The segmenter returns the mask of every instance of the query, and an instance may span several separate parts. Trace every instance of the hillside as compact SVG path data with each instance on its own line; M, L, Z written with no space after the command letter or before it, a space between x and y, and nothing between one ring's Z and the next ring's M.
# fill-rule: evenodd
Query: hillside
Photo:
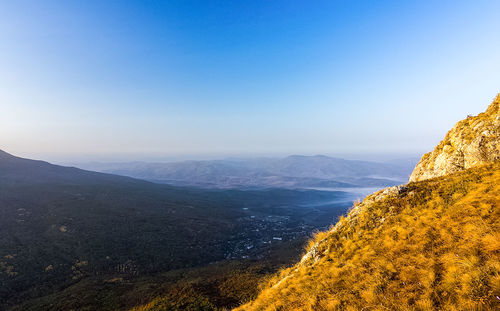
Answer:
M344 193L338 192L275 190L257 191L213 191L167 186L121 176L85 171L17 157L0 151L0 285L0 309L27 310L115 310L133 306L141 302L143 287L155 286L160 274L177 269L186 269L226 259L263 258L279 244L301 240L316 228L327 226L330 220L345 211L346 203L330 203L353 200ZM272 244L273 236L279 236L282 240ZM313 208L303 208L311 202L318 204ZM283 261L292 260L288 254Z
M352 209L349 214L328 231L319 233L310 243L305 254L299 263L282 271L273 278L254 301L236 310L500 310L500 184L500 162L497 154L500 138L499 126L498 96L485 113L460 121L433 152L424 156L412 175L412 182L403 186L389 188L370 195ZM454 160L462 163L456 166Z
M47 162L22 158L10 154L4 151L0 150L0 184L41 184L54 183L79 185L89 183L103 183L126 184L144 185L149 183L139 180L115 175L93 172L71 167L65 167L51 164Z

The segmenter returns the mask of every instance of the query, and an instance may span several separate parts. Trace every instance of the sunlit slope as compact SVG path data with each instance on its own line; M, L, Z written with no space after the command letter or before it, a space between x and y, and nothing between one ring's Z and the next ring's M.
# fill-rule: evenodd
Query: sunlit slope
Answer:
M432 152L424 155L412 174L408 185L385 189L369 196L362 202L354 206L350 213L327 232L320 233L311 241L306 253L298 264L282 271L271 280L255 301L243 306L239 310L481 310L500 309L500 158L499 154L500 134L500 96L497 96L485 112L459 122Z
M253 302L243 306L239 310L447 310L484 310L500 308L500 197L500 163L477 167L450 175L393 188L373 194L358 205L330 231L319 234L311 243L301 262L277 275Z

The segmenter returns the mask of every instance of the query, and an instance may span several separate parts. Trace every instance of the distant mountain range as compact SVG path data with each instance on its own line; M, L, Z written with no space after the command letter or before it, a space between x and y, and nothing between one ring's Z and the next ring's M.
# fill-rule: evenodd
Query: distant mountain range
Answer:
M208 188L337 188L360 187L382 187L400 184L406 181L419 158L412 158L401 160L396 160L392 163L388 163L348 160L320 155L310 156L293 155L283 158L230 159L226 160L192 161L165 163L131 162L125 163L95 163L74 164L80 168L126 176L167 184Z

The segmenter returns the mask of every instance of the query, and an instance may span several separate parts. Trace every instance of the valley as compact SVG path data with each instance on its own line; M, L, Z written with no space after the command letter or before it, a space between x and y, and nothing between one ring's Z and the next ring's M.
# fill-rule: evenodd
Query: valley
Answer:
M297 254L284 249L291 245L300 248L313 231L325 229L337 220L358 197L352 193L340 191L296 190L289 189L231 190L176 187L108 174L97 173L20 158L0 152L0 256L0 281L5 285L0 288L0 305L4 308L42 310L52 309L43 303L45 297L67 293L73 293L72 289L84 286L89 295L111 295L110 280L125 280L132 288L126 295L137 296L130 284L151 282L157 275L180 269L187 271L192 268L223 261L249 261L269 261L268 271L293 261ZM93 298L89 300L68 297L64 299L66 306L106 309L106 301ZM140 301L123 302L119 299L113 303L131 307ZM107 285L97 290L85 286L96 283Z

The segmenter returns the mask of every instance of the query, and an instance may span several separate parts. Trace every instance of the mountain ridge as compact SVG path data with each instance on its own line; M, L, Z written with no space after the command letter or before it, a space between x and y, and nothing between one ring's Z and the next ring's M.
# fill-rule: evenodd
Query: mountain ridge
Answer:
M0 183L24 182L37 183L57 182L62 183L79 183L86 182L91 179L99 179L103 182L108 182L113 181L117 182L140 183L149 183L146 181L125 176L114 175L108 173L96 172L73 167L57 165L45 161L28 159L16 156L1 150L0 151Z
M351 187L389 186L398 184L407 179L411 171L411 165L405 164L394 165L386 163L365 161L348 160L321 155L311 156L292 155L284 158L268 158L192 161L164 163L133 162L129 163L89 164L80 164L82 168L175 185L195 186L205 188L278 188Z

